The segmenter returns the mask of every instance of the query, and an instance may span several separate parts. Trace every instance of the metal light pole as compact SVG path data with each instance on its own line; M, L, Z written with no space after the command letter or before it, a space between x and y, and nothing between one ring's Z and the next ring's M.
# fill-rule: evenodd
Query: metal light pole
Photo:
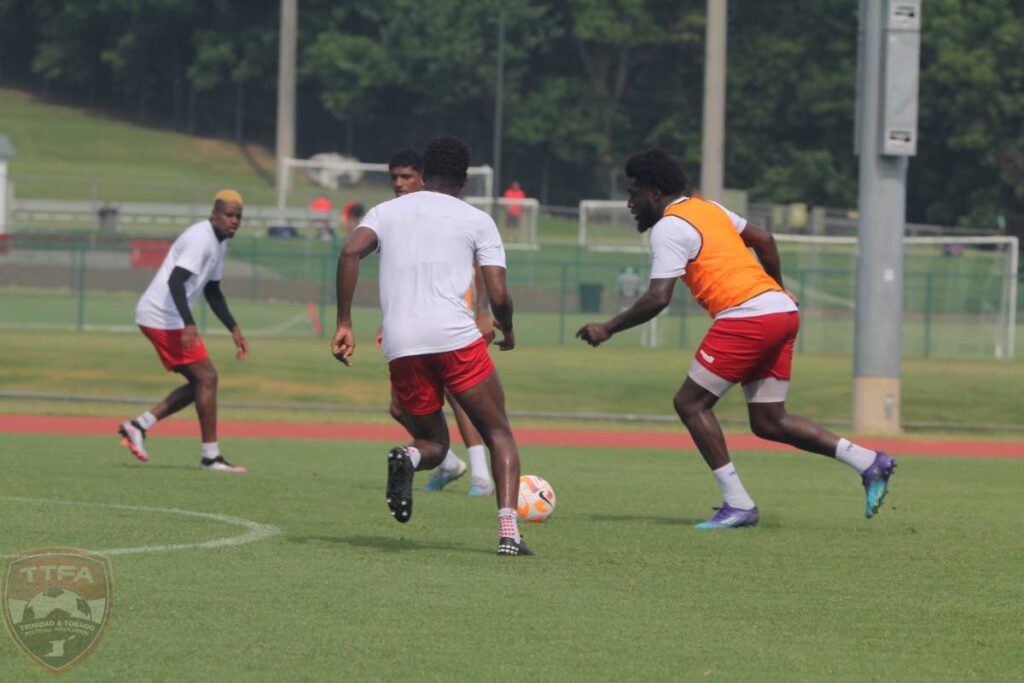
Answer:
M9 190L7 176L8 159L15 155L15 150L8 137L0 132L0 234L7 233L7 218L9 209L8 204Z
M495 103L495 107L492 152L494 170L492 191L495 198L501 196L502 149L504 92L504 66L505 28L507 12L504 0L500 5L498 28Z
M707 21L706 26L703 119L701 154L700 192L702 197L709 200L722 201L724 178L725 98L727 27L728 0L707 0Z
M281 0L281 11L279 33L279 58L276 136L276 156L277 162L276 183L279 193L285 181L284 159L295 157L295 116L296 70L297 16L297 0Z
M859 245L857 259L857 300L854 335L853 430L858 433L892 434L900 432L900 393L903 274L903 245L908 157L916 154L917 130L917 96L920 29L920 0L861 0L858 57L858 88L856 146L859 156Z

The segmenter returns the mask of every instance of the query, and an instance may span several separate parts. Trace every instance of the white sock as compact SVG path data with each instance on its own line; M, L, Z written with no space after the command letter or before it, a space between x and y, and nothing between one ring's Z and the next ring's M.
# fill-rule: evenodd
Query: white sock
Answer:
M509 508L500 508L498 511L499 527L499 537L512 537L518 544L521 540L518 528L518 518L516 510Z
M205 459L214 459L220 455L218 442L201 443L201 457Z
M146 411L134 419L143 430L148 430L156 424L158 420L150 411Z
M421 459L421 454L419 450L412 446L407 447L407 452L414 469L418 469Z
M471 476L472 480L482 483L489 483L491 478L488 468L486 454L486 448L482 445L468 447L467 451L472 474Z
M756 506L745 489L732 462L712 472L722 491L724 502L732 507L745 510L751 509Z
M835 455L836 459L851 466L861 474L874 463L876 452L857 445L844 438L840 438Z
M439 467L445 472L451 474L457 474L460 468L460 460L454 452L453 450L449 449L444 459Z

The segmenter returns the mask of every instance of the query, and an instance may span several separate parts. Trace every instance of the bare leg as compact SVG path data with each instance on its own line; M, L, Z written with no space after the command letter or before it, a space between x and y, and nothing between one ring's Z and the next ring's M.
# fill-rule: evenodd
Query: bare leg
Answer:
M748 403L748 412L751 428L755 435L768 440L785 443L806 451L835 458L839 437L811 420L803 417L787 414L784 402L777 403Z
M483 439L478 431L476 430L468 416L451 393L446 391L449 403L452 408L460 435L464 444L467 448L484 444Z
M422 458L416 470L428 470L433 469L440 465L449 449L449 435L447 423L442 410L438 410L426 415L411 415L403 412L405 425L413 438L412 446L420 452Z
M181 410L189 405L194 401L195 396L193 384L189 383L181 386L172 391L159 403L154 406L150 411L157 420L161 420Z
M175 369L186 377L193 388L195 405L200 425L202 443L217 442L217 413L216 394L218 378L217 373L210 359L206 358L191 364L179 367Z
M678 415L692 436L697 447L710 468L716 470L730 463L731 461L721 427L711 408L719 401L717 396L687 377L674 398L674 406Z
M493 372L488 378L471 388L455 395L456 400L465 411L481 436L491 455L491 464L497 489L497 505L499 509L517 507L520 472L520 463L518 451L506 413L504 394L497 372Z

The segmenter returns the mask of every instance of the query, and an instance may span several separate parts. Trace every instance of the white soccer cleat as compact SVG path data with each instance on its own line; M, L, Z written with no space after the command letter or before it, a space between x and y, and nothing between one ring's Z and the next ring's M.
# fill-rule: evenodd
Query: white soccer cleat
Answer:
M139 461L146 462L150 459L144 445L145 431L133 420L129 420L120 424L118 432L123 438L121 443L129 448L130 451Z
M247 469L243 466L235 466L228 462L220 454L215 458L201 458L201 469L209 471L225 472L230 473L246 473Z

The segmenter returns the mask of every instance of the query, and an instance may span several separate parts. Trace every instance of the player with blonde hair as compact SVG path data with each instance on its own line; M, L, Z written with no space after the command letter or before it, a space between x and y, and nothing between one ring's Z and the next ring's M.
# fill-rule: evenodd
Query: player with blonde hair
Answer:
M193 224L174 241L159 269L137 304L134 321L154 347L166 369L181 374L188 382L172 391L160 402L134 419L123 422L118 429L124 443L136 458L144 462L150 460L144 444L148 432L160 420L194 403L196 407L201 433L200 465L203 470L237 473L245 472L246 468L233 465L224 459L219 449L217 434L217 374L190 312L201 292L213 312L231 333L238 360L245 360L249 350L248 343L230 312L226 299L220 287L227 241L235 236L241 224L243 209L241 194L225 188L215 195L210 218Z

